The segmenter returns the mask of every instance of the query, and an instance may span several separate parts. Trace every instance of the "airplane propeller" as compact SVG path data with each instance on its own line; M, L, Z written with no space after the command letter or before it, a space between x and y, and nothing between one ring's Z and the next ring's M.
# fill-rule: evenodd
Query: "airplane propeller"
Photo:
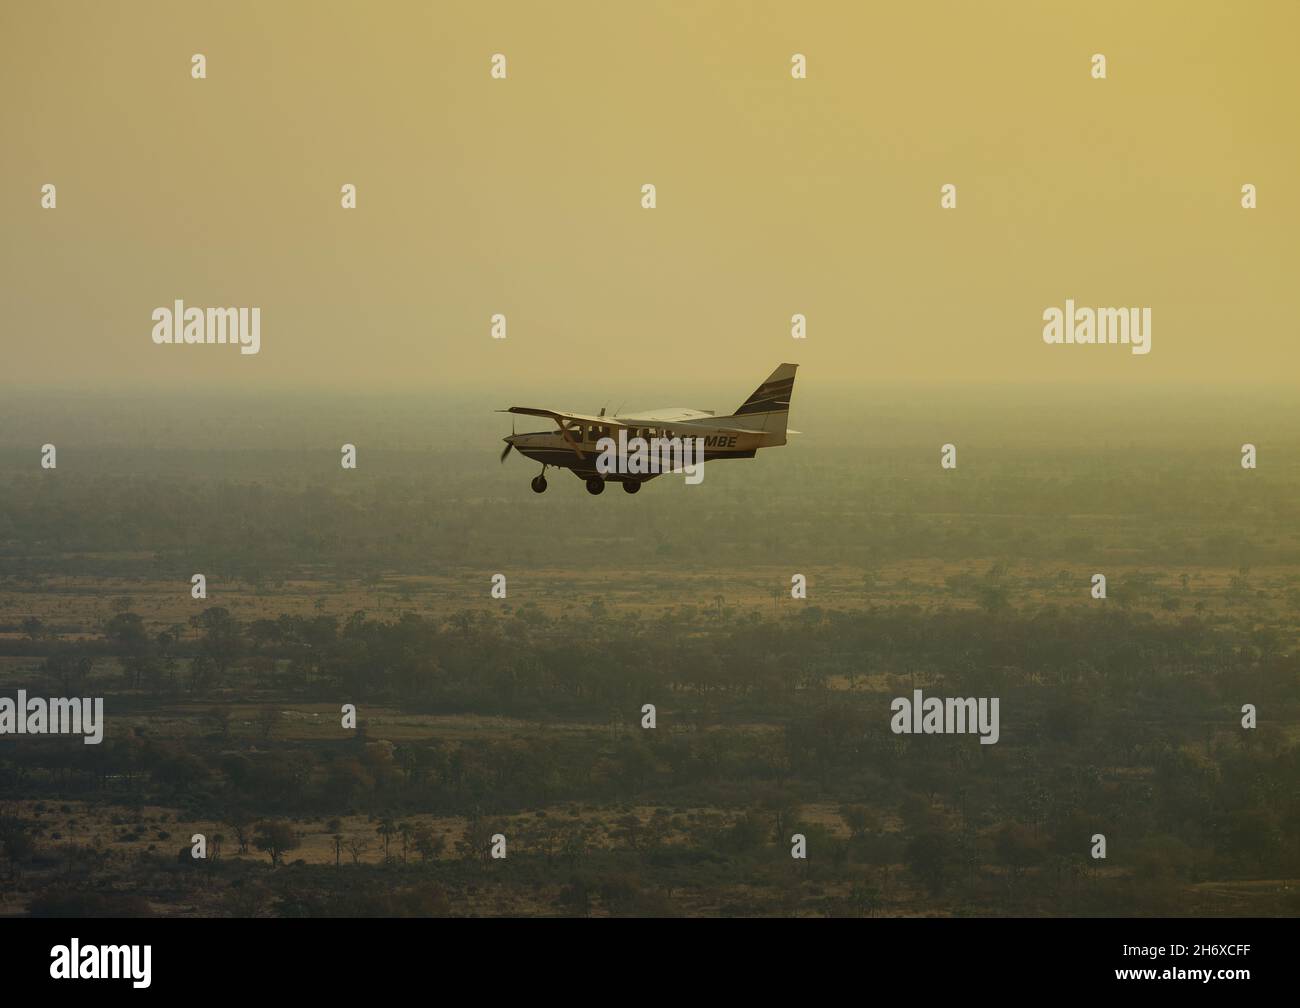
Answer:
M501 453L499 461L503 464L514 446L513 442L507 440L505 449ZM515 437L515 423L512 418L512 432L511 437Z

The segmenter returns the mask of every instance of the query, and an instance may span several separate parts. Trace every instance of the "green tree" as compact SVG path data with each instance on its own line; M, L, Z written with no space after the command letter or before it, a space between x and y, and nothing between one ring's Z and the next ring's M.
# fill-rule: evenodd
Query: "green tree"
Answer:
M254 833L253 842L257 849L268 854L271 858L273 866L282 865L284 853L299 848L301 842L299 836L290 823L280 820L273 820L259 823Z

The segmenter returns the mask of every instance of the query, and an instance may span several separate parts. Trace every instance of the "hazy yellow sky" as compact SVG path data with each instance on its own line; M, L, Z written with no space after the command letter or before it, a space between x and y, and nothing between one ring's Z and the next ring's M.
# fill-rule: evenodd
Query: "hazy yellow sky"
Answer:
M290 384L433 390L497 381L572 382L620 373L724 379L741 396L780 360L795 360L817 381L1295 382L1300 370L1296 309L1300 4L1293 3L730 3L118 2L10 2L0 7L0 216L3 220L0 381L29 385L277 387ZM1145 358L1118 347L1044 345L1042 311L1069 298L1091 306L1150 306L1154 349ZM220 346L154 346L150 312L179 298L194 306L261 306L261 353L250 357ZM507 314L508 339L489 339L489 316ZM807 314L809 339L790 339L790 315ZM939 209L942 184L958 185L958 209ZM1240 209L1242 184L1258 186L1259 209ZM341 210L339 189L356 183L359 209ZM40 187L57 184L58 209L40 209ZM490 56L507 56L508 80L490 79ZM206 54L208 79L190 78L191 54ZM658 209L640 208L640 186L657 185ZM1106 54L1108 79L1091 79L1091 54ZM794 52L808 57L808 80L791 79Z

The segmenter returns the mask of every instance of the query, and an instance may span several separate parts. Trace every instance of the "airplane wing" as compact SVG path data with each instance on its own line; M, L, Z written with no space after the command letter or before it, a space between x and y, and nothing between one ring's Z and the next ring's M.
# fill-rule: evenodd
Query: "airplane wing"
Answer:
M549 418L563 426L577 422L587 423L612 424L616 426L621 425L612 418L562 412L538 408L512 406L507 409L498 411Z
M652 425L657 422L667 422L709 419L715 415L713 411L682 408L665 408L640 413L633 416L620 414L615 419L631 424L642 425Z
M724 433L753 434L764 434L763 430L714 423L714 414L696 410L664 410L638 416L598 416L556 411L539 408L513 406L500 412L551 418L563 431L575 424L594 424L616 428L657 427L666 423L681 424L683 431L692 427ZM689 417L682 414L693 414Z

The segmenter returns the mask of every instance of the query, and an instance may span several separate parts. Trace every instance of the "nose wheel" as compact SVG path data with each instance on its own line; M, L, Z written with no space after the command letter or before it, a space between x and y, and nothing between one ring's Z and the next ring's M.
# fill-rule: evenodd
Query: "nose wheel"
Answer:
M547 482L544 476L539 474L531 480L530 486L533 491L539 494L545 492L547 488Z

